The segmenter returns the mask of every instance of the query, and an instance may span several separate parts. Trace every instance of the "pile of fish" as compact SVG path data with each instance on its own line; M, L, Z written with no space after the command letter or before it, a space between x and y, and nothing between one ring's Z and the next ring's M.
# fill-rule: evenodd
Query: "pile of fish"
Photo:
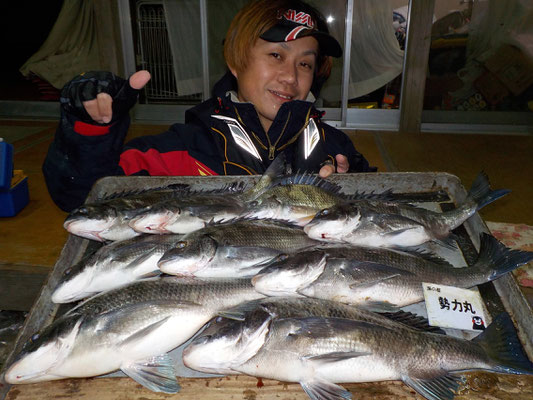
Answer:
M68 270L51 297L55 303L73 303L73 307L30 338L5 373L5 380L12 385L73 377L92 377L119 370L149 389L169 393L179 392L174 365L168 353L189 341L183 352L183 364L200 372L220 374L243 374L299 383L311 399L349 399L352 395L338 383L401 380L427 399L452 399L461 383L461 371L482 370L500 373L533 374L533 366L523 351L509 315L496 316L491 325L472 341L451 337L426 322L424 318L402 311L401 307L423 301L422 282L468 288L494 280L533 259L533 253L509 249L489 234L481 234L478 258L470 267L458 268L440 256L416 246L432 241L447 248L453 247L453 230L484 206L509 192L505 190L491 190L486 174L481 173L474 182L465 201L454 210L440 213L393 200L392 192L344 194L339 186L308 174L284 175L285 160L280 156L254 186L248 189L238 182L219 190L197 192L181 185L113 196L88 204L71 213L64 224L69 232L104 244Z

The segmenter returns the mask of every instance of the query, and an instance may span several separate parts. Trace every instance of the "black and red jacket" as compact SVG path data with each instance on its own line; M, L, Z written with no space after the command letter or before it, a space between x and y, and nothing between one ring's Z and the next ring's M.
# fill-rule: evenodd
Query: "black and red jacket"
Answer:
M314 108L310 101L292 101L282 105L267 134L262 127L254 107L251 103L233 102L229 90L236 90L236 83L229 72L214 86L213 97L187 111L184 124L174 124L164 133L136 138L123 145L131 119L127 116L107 126L91 125L81 122L63 109L54 141L50 147L42 169L52 198L61 209L69 211L82 204L95 181L104 176L117 175L185 176L262 174L280 151L285 151L294 171L318 172L322 163L327 160L335 161L335 154L343 154L348 157L351 172L361 172L376 171L354 147L350 139L342 132L320 121L321 113Z

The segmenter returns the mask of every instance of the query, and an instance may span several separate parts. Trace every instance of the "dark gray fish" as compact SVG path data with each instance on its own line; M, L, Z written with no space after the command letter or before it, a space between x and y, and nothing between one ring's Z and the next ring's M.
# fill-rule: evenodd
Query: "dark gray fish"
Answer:
M304 228L305 232L313 239L331 242L338 242L377 247L401 247L416 246L431 240L445 241L451 231L459 226L483 207L508 193L505 189L491 190L488 178L485 173L481 172L474 181L465 201L455 209L441 213L409 205L383 201L361 200L337 205L320 211Z
M161 274L157 263L164 253L171 248L181 239L182 235L142 235L126 240L113 242L99 248L96 252L65 271L61 280L50 297L54 303L68 303L92 296L100 292L116 288L134 281Z
M255 289L268 296L304 296L338 301L349 304L355 304L379 311L392 310L424 300L422 283L427 282L464 288L469 288L496 279L533 259L533 252L514 250L508 248L491 235L483 233L480 242L480 253L475 263L471 266L463 268L454 268L446 262L436 258L381 248L355 247L315 249L281 257L258 273L252 280Z
M494 320L484 332L471 341L402 327L389 321L385 323L330 317L276 318L267 313L255 313L243 321L234 321L223 324L220 330L212 330L207 334L201 333L183 352L184 363L190 368L205 372L239 373L287 382L299 382L311 399L350 399L352 394L336 383L401 380L429 400L452 400L463 379L456 373L474 370L513 374L533 374L533 365L524 353L509 315L504 313Z
M146 209L159 202L184 195L188 189L188 185L177 184L166 187L132 192L121 193L83 205L69 213L64 223L64 228L72 234L96 241L112 241L125 240L141 234L133 230L128 224L134 216Z
M263 263L269 261L281 253L290 253L314 246L320 243L309 238L300 227L273 220L241 219L218 224L210 225L186 235L178 242L174 248L167 251L161 258L158 264L161 271L169 274L180 275L192 275L200 277L235 277L252 276L263 267Z
M79 304L29 339L14 361L7 369L5 375L6 382L13 384L29 383L75 377L89 377L105 374L119 369L142 385L152 390L173 393L180 390L175 375L172 361L167 353L188 340L206 323L223 309L233 307L242 302L265 297L253 289L248 279L242 280L192 280L166 276L135 282L124 287L99 294Z

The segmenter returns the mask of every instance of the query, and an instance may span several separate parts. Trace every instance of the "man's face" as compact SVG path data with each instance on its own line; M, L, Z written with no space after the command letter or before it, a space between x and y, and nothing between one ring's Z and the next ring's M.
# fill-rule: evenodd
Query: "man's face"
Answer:
M287 42L268 42L260 38L251 49L248 64L244 71L231 70L238 83L238 96L240 101L254 104L263 127L267 132L279 109L283 103L293 100L306 100L313 81L318 51L318 42L312 37L308 36Z

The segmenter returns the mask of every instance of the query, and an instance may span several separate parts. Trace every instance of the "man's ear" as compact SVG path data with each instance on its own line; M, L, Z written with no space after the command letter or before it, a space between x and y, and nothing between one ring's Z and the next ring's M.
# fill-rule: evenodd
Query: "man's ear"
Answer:
M238 79L238 74L236 68L232 67L233 66L228 66L229 69L233 76L237 79Z

